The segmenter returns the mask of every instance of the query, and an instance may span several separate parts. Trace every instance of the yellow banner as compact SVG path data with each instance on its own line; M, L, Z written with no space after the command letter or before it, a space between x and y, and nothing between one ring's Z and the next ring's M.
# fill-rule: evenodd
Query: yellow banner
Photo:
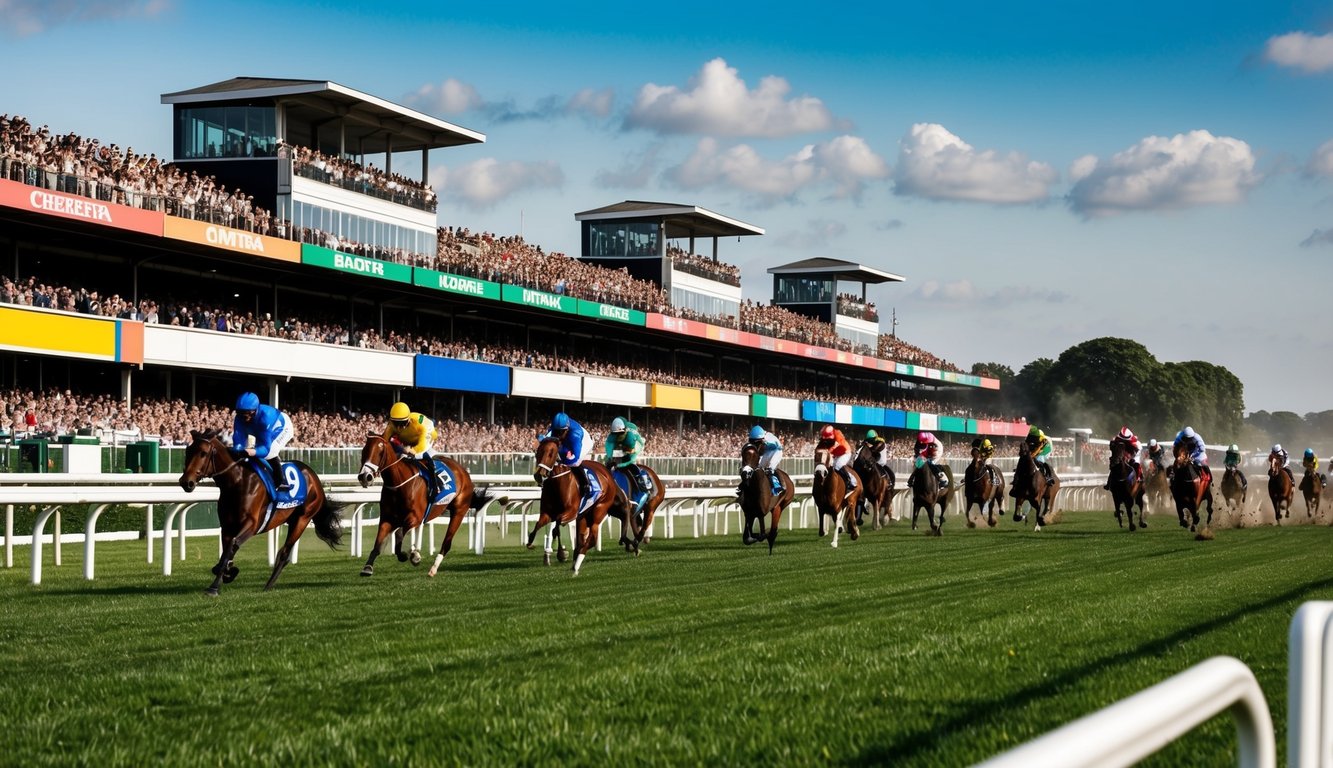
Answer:
M700 389L652 383L651 406L659 408L667 408L677 410L698 411L702 410L702 393Z
M0 307L0 348L29 350L112 360L116 360L116 322L111 319L94 319L35 310Z
M261 235L243 230L166 215L165 230L166 237L258 256L300 263L300 244L271 236Z

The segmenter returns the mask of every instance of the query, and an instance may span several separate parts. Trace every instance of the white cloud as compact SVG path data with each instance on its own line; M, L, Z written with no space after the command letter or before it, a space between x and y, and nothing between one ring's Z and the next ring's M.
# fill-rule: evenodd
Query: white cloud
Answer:
M406 99L408 104L420 108L428 113L439 114L457 114L481 107L484 102L475 87L454 78L449 78L439 84L427 83Z
M1268 40L1265 48L1264 57L1275 64L1298 69L1306 73L1316 73L1333 70L1333 33L1321 35L1313 35L1303 32L1295 32L1273 37Z
M11 37L25 37L41 33L48 29L66 24L136 17L154 17L171 7L171 0L0 0L0 19L4 20L1 26Z
M988 292L980 289L968 279L944 282L934 280L926 280L912 293L921 301L945 304L965 304L982 303L991 308L1016 304L1047 303L1062 303L1070 300L1070 295L1062 291L1036 288L1029 286L1013 286L1001 288Z
M1303 247L1312 247L1318 245L1328 245L1333 246L1333 228L1328 229L1316 229L1310 236L1299 244Z
M686 88L648 84L642 86L625 122L626 128L643 128L665 134L705 134L730 137L780 137L834 128L833 116L819 99L807 96L788 99L790 84L779 76L764 77L753 91L722 58L716 58L706 63Z
M586 113L594 117L603 118L610 114L614 103L614 91L609 88L598 90L590 88L584 88L577 92L566 104L566 111L570 113Z
M547 95L536 99L531 106L521 106L513 99L486 101L474 86L450 77L439 84L427 83L404 99L407 104L434 114L458 114L470 111L482 112L492 123L506 123L536 120L549 120L581 114L604 119L611 111L614 104L614 91L610 89L597 90L590 88L582 89L570 97Z
M1262 179L1255 169L1255 157L1247 143L1231 137L1216 137L1207 131L1200 130L1167 138L1151 136L1103 161L1085 163L1086 173L1080 176L1070 191L1069 200L1074 210L1089 218L1130 211L1176 209L1199 205L1234 203L1243 199L1246 192Z
M484 158L468 164L452 168L438 167L432 170L430 177L432 185L442 199L452 199L473 208L488 208L500 201L530 189L557 188L563 185L564 175L558 164L552 161L528 163L517 161L502 162L493 158Z
M896 194L939 200L965 201L1001 204L1022 204L1042 201L1049 196L1049 186L1057 180L1058 173L1048 164L1028 160L1025 155L1015 152L1002 155L993 150L978 151L939 124L914 124L901 141L897 166L893 174Z
M1333 138L1316 149L1306 167L1306 174L1313 176L1333 177Z
M768 204L791 197L804 188L825 183L833 185L832 198L854 198L860 195L866 181L887 177L888 165L858 137L842 136L825 143L808 145L781 160L773 161L762 157L753 147L743 144L724 149L712 138L701 139L692 154L683 163L665 172L669 181L684 189L697 189L710 186L729 187L753 194Z

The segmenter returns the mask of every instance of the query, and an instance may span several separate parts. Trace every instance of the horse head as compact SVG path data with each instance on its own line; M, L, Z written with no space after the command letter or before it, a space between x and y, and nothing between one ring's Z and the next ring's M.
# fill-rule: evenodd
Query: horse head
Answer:
M222 465L220 457L226 453L226 447L217 436L218 432L215 428L203 431L191 430L191 442L185 453L185 466L178 481L183 490L191 493L204 477L213 477L229 468L237 462L233 459L230 464Z
M534 472L534 479L540 486L554 474L556 467L560 466L559 455L559 440L553 437L544 437L538 444L534 452L534 459L536 468Z
M388 440L381 435L373 432L367 434L367 439L361 453L362 467L357 476L358 481L363 488L368 487L372 480L395 464L402 460L402 456L393 451Z
M831 448L822 445L816 448L814 456L814 462L816 466L831 466L832 460Z
M1281 464L1277 456L1270 456L1268 460L1269 466L1268 475L1271 477L1275 477L1280 475L1282 470Z

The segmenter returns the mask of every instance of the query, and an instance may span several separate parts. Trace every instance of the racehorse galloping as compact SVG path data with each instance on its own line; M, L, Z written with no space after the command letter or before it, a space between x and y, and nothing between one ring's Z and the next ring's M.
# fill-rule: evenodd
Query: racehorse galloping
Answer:
M1220 485L1222 496L1229 511L1244 511L1245 504L1247 497L1247 487L1244 481L1244 475L1238 467L1230 466L1225 468L1223 479Z
M1171 485L1173 497L1176 505L1180 525L1194 532L1200 521L1199 509L1206 501L1208 508L1206 527L1211 525L1214 503L1211 488L1211 472L1197 470L1187 449L1183 445L1175 447ZM1190 519L1185 518L1188 511Z
M1307 468L1300 484L1300 488L1303 494L1307 510L1307 516L1313 516L1319 509L1324 481L1323 475Z
M1151 458L1143 463L1144 484L1145 488L1145 501L1155 510L1167 505L1171 500L1171 493L1169 481L1169 473L1164 469L1158 466Z
M541 487L540 512L528 539L527 547L532 550L537 531L550 522L552 529L547 532L544 563L550 565L552 535L558 536L557 525L575 524L573 574L577 576L587 552L597 545L601 525L609 513L616 517L638 537L637 521L624 502L605 466L598 462L586 461L574 468L559 462L559 440L548 437L539 442L535 452L536 471L533 475ZM582 500L578 483L573 473L587 469L595 476L599 486L592 500L583 512L578 511ZM637 543L631 550L637 554Z
M453 459L440 457L436 459L444 464L453 479L440 503L432 505L429 498L430 488L418 461L408 459L400 453L381 434L369 433L361 454L362 467L357 480L366 488L376 475L382 479L379 520L375 543L361 572L362 576L371 577L385 538L395 531L394 550L400 563L409 560L415 566L421 562L421 554L414 546L408 554L403 551L404 536L433 519L447 513L450 518L443 542L428 575L434 578L444 557L450 550L453 539L462 521L470 510L482 508L492 497L483 489L475 489L469 473ZM433 464L424 471L435 472Z
M935 473L924 460L918 459L918 464L909 478L908 484L912 489L912 529L916 530L919 510L926 509L931 534L940 537L951 493L946 489L941 488ZM936 523L935 512L937 504L939 508L939 519Z
M876 461L874 452L868 445L862 444L853 463L853 468L861 480L861 509L871 512L873 529L877 530L881 528L885 520L891 516L891 505L895 490L896 480L893 470L886 466L882 468Z
M1274 512L1276 525L1280 525L1285 509L1285 516L1289 518L1291 504L1294 498L1294 487L1291 476L1282 466L1276 457L1270 456L1269 461L1269 470L1268 493Z
M264 590L271 589L290 559L292 549L308 525L313 521L318 537L334 549L340 542L342 533L339 507L330 503L319 476L303 462L285 462L283 469L289 483L298 489L304 485L307 494L299 505L283 508L271 504L269 494L258 473L267 469L246 468L246 462L236 458L214 429L203 432L191 430L192 441L185 452L185 466L178 482L186 492L192 492L203 478L213 478L219 490L217 507L221 532L221 556L212 571L216 577L205 593L217 597L221 583L231 583L240 571L233 561L241 545L255 535L288 523L287 536L275 559L274 568Z
M742 541L746 546L767 539L771 556L783 513L794 497L794 484L784 470L776 469L773 474L778 478L781 489L779 493L774 494L768 473L757 469L761 451L753 444L747 442L741 450L742 477L740 506L746 520L742 532ZM765 516L771 517L766 529L764 520ZM757 535L753 534L756 522L759 530Z
M1059 489L1059 479L1055 478L1048 482L1045 473L1037 466L1032 449L1024 442L1020 447L1010 495L1016 499L1013 518L1015 522L1026 522L1027 512L1020 512L1025 502L1036 512L1036 520L1034 530L1039 531L1047 522L1046 516L1053 511L1055 499Z
M993 527L997 524L996 511L1002 511L1005 488L1005 481L1002 471L986 463L979 450L973 448L971 462L965 471L964 482L965 507L964 513L967 518L968 527L976 527L969 514L974 505L978 507L979 513L986 516L988 526Z
M651 539L652 526L656 510L665 497L665 487L657 474L651 468L641 464L637 464L625 469L608 468L614 478L623 477L628 481L628 486L633 489L638 481L630 475L636 468L648 477L653 490L643 501L641 506L635 512L635 505L631 498L624 495L625 491L616 483L618 491L622 494L624 506L633 512L636 524L634 538L630 539L630 527L623 525L620 543L629 551L634 552L646 541Z
M825 536L827 532L825 518L830 518L833 522L833 539L830 546L837 549L840 532L844 526L853 542L860 536L855 514L861 493L859 486L848 493L842 474L832 469L832 454L828 448L820 448L815 451L815 462L812 492L819 514L819 536ZM845 510L844 524L838 524L838 515Z
M1110 489L1114 505L1115 516L1120 527L1124 526L1121 514L1122 506L1129 523L1129 531L1135 532L1134 508L1137 504L1139 512L1138 528L1147 528L1144 520L1145 504L1145 486L1142 477L1135 470L1132 462L1133 456L1126 453L1122 443L1113 440L1110 479Z

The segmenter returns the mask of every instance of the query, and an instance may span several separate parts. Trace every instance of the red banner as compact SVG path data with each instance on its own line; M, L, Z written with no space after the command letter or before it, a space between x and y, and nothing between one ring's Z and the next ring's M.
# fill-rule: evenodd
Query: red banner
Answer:
M53 216L123 229L162 237L164 229L164 216L161 212L148 211L50 190L32 187L12 181L0 179L0 205Z

